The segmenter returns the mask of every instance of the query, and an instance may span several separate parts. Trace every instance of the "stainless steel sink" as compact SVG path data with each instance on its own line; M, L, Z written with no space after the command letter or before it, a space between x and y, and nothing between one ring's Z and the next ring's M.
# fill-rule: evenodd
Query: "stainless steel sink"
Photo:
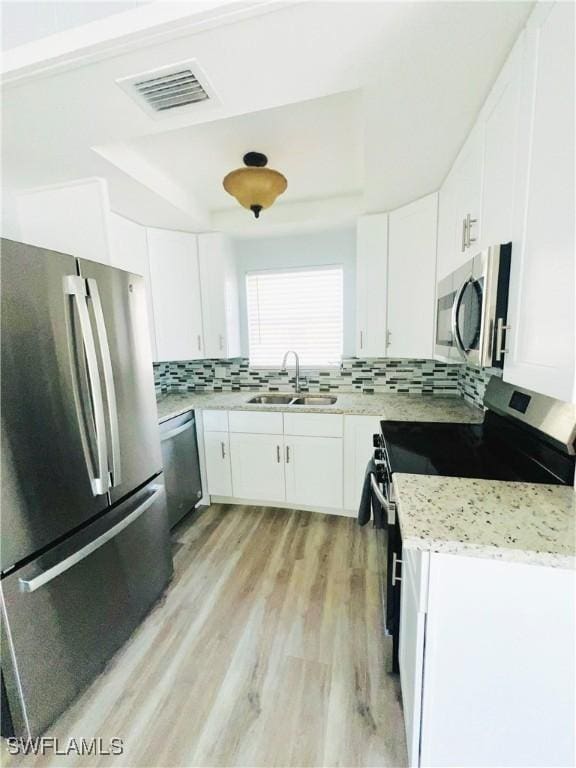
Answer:
M304 395L300 396L292 394L266 394L252 397L247 404L276 405L298 405L323 406L335 404L338 397L332 396Z
M302 397L297 397L292 401L291 405L315 405L319 406L330 405L336 403L338 397L332 396L300 396Z
M281 394L269 394L267 395L259 395L252 398L247 402L250 404L266 404L275 405L290 404L294 398L294 396L289 394L285 395Z

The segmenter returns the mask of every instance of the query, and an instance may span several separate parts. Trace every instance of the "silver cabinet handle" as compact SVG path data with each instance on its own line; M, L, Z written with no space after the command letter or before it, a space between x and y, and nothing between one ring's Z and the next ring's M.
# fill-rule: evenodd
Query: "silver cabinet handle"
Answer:
M387 347L391 346L391 331L389 330L387 330L387 336L386 345Z
M290 462L290 446L288 445L286 445L286 463L289 464Z
M463 219L462 226L461 250L463 253L466 249L468 241L467 226L468 219L467 217Z
M473 242L476 242L477 238L475 237L471 237L471 228L472 224L477 224L478 219L472 219L471 214L467 214L466 219L466 244L468 248Z
M199 333L197 336L197 343L198 351L201 351L202 347L201 342L201 336Z
M173 429L161 434L161 442L171 439L194 426L194 420L192 419L179 426Z
M222 459L225 459L226 457L226 453L225 444L222 440L221 442L221 455Z
M364 331L360 330L360 349L363 349L363 332Z
M220 334L219 337L219 349L222 351L224 347L224 338L222 334Z
M506 331L506 344L508 337L508 332L512 326L504 324L504 318L497 318L495 350L495 357L496 361L502 361L504 354L510 351L504 346L503 341L504 334Z
M371 475L371 483L372 489L379 502L387 513L387 521L389 525L393 525L395 523L396 507L396 503L388 500L383 494L374 475Z
M391 580L392 586L395 586L397 582L401 582L402 578L396 574L396 568L397 564L402 565L402 560L398 558L395 552L393 552L392 572L392 576Z
M87 306L86 281L77 275L69 275L64 278L64 292L73 298L77 308L84 352L86 360L94 421L97 462L97 471L93 465L90 448L85 430L84 415L81 399L80 388L76 379L76 371L73 371L73 382L74 398L84 454L93 495L97 496L107 493L110 487L110 482L108 466L107 443L103 400L95 344Z
M111 445L112 461L112 479L111 486L118 486L121 482L120 445L117 403L111 357L108 339L99 291L95 278L87 278L89 296L92 302L101 355L107 403Z
M281 457L280 446L278 445L276 446L277 458L277 463L280 463L281 461Z
M33 592L45 585L77 564L115 537L144 513L164 491L164 486L160 485L151 486L153 493L139 506L115 525L100 536L71 555L45 571L29 579L19 578L20 591Z

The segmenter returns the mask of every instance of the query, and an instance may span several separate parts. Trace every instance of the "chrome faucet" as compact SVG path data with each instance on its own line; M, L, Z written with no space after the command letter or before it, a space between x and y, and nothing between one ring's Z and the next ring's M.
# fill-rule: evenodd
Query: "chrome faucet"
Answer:
M300 389L300 371L299 358L297 353L293 350L288 350L285 354L283 359L281 371L286 371L286 365L287 359L289 354L293 354L295 359L295 393L299 393Z

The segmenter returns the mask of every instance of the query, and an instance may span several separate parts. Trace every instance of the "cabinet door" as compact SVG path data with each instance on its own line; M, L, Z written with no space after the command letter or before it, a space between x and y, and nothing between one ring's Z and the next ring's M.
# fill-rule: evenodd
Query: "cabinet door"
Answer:
M437 281L441 280L457 269L461 262L460 243L457 244L457 230L456 226L457 214L455 179L450 173L442 186L439 195L437 265Z
M109 216L111 262L112 266L141 275L144 279L148 320L148 327L153 361L157 358L150 271L146 231L145 227L112 212Z
M388 214L375 214L361 217L357 225L357 267L356 282L357 304L356 308L357 318L356 349L358 357L382 357L386 355L386 307L387 285L387 252Z
M435 291L437 216L437 194L433 194L393 212L389 216L387 329L388 333L388 357L432 358L434 353Z
M550 7L538 7L533 16L535 23L528 26L523 64L518 141L518 172L516 188L508 321L511 326L506 345L509 350L504 363L504 380L568 402L574 400L575 311L574 206L574 9L573 3L555 3Z
M279 435L230 433L230 438L233 495L238 498L268 501L285 501L284 454L283 436Z
M458 256L458 267L481 249L482 215L481 203L482 199L483 167L484 153L484 134L482 124L476 123L453 167L455 203L454 210L455 218L454 225L455 231L456 249ZM468 234L464 238L463 221L469 217L470 223Z
M482 235L480 244L483 249L495 244L510 242L513 236L512 221L517 155L517 144L516 137L518 129L520 84L520 69L523 37L517 43L492 90L483 109L484 147L484 176L482 196Z
M367 464L373 454L373 435L379 433L380 427L379 418L370 416L352 416L345 416L344 427L344 509L357 511L360 503L361 493Z
M202 334L202 322L201 299L196 235L187 233L148 228L147 233L157 349L157 361L166 361L199 359L204 357Z
M230 242L226 236L219 233L206 233L198 236L200 278L201 284L205 350L206 358L221 358L234 357L240 355L238 297L238 289L235 264Z
M402 698L408 755L410 766L419 766L419 748L421 725L421 711L426 609L427 554L414 550L404 549L402 556L402 572L399 653L399 663Z
M313 506L338 509L343 508L343 440L338 438L296 437L285 437L286 487L286 500L295 505Z
M212 495L232 497L232 483L229 441L228 433L224 432L204 432L204 444L208 493Z

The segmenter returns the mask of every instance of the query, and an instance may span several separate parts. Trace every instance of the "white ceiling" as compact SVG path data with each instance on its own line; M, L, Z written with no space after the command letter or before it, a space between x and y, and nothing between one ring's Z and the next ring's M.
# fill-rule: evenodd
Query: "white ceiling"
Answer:
M8 50L75 27L81 26L112 15L132 10L151 0L130 0L119 2L112 0L101 2L82 0L54 0L35 2L20 0L3 0L2 5L2 50Z
M223 190L222 180L226 173L243 165L242 157L248 150L264 152L269 157L269 166L281 171L288 178L288 188L282 197L282 203L363 193L363 129L361 92L355 91L326 97L139 138L132 141L130 146L148 160L158 164L177 183L191 191L209 211L238 207L236 201Z
M526 20L532 4L519 2L352 2L242 3L228 6L217 0L218 14L206 22L206 2L201 4L204 15L196 27L194 12L155 38L150 31L102 47L94 37L87 56L63 54L65 32L51 49L28 46L19 71L13 66L3 94L3 151L5 187L16 190L92 175L108 178L113 209L142 223L188 229L221 228L254 234L254 221L220 188L223 174L240 165L243 152L253 149L269 154L270 164L287 175L288 191L258 222L258 231L266 234L278 227L308 228L316 221L342 223L363 210L388 210L439 188L506 56ZM216 104L160 119L152 119L117 86L116 79L195 57L219 96ZM158 2L133 12L149 20Z

